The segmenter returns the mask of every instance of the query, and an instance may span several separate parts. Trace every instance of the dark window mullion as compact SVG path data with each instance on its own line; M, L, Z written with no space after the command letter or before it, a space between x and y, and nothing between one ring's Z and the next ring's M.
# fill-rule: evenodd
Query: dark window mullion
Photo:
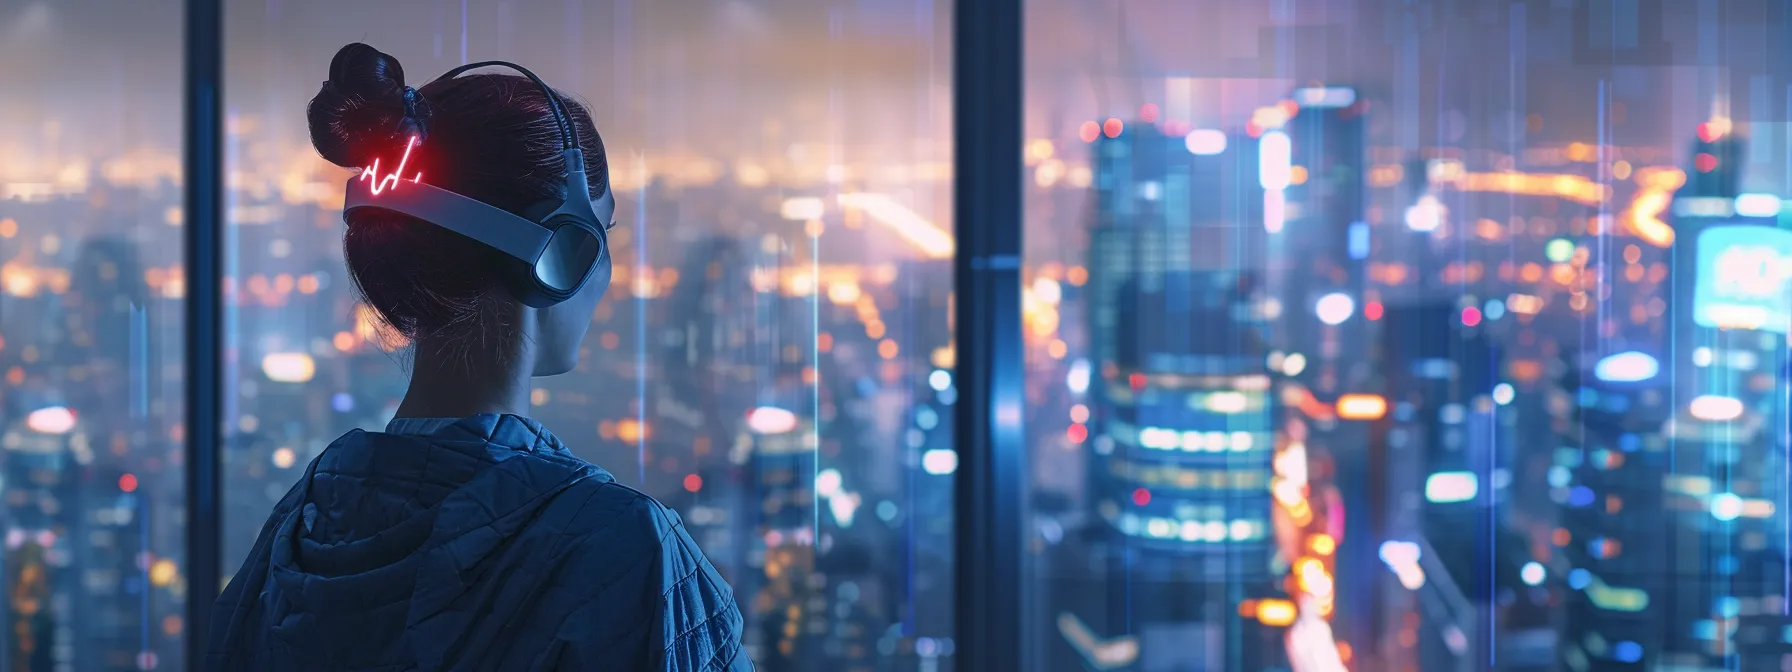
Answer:
M1021 283L1023 167L1022 0L956 0L953 18L954 184L956 377L960 395L955 410L955 447L959 455L955 486L956 578L955 669L985 671L1032 669L1038 666L1024 659L1022 586L1029 577L1023 569L1024 448Z
M185 353L185 436L186 626L187 669L202 669L212 603L220 588L221 546L220 470L222 435L221 401L223 389L221 340L223 306L221 288L224 189L222 95L222 0L185 0L184 183Z

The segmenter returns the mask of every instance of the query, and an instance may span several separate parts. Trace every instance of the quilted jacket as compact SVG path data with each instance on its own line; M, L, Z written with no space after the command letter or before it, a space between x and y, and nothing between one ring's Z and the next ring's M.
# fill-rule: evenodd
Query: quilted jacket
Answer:
M423 436L351 431L326 449L276 507L247 559L218 600L210 626L207 671L410 670L752 670L739 642L743 623L730 590L692 540L675 513L569 452L548 430L531 420L509 414L467 417Z

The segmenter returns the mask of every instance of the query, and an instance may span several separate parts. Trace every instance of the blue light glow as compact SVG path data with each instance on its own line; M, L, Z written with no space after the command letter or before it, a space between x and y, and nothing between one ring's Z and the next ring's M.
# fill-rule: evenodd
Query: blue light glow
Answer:
M1643 649L1641 645L1633 641L1620 641L1613 646L1613 658L1621 662L1632 663L1640 661L1643 654Z
M1784 268L1792 254L1792 231L1765 226L1733 225L1706 229L1697 238L1697 264L1692 317L1697 325L1715 328L1756 329L1785 334L1792 319L1792 293L1788 292Z

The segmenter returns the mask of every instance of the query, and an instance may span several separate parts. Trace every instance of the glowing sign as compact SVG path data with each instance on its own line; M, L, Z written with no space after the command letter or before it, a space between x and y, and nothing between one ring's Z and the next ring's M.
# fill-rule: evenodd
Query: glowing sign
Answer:
M1792 271L1792 232L1772 227L1740 225L1710 228L1701 233L1697 242L1697 271L1694 298L1694 322L1704 327L1755 329L1784 334L1792 320L1792 295L1787 286L1788 271Z
M409 141L400 161L393 172L383 177L379 175L379 160L375 159L373 165L363 169L360 180L364 181L373 180L373 185L370 189L372 194L377 195L388 189L395 187L402 180L401 176L407 166L409 157L418 140L413 136ZM411 180L415 182L420 182L421 174L419 171Z

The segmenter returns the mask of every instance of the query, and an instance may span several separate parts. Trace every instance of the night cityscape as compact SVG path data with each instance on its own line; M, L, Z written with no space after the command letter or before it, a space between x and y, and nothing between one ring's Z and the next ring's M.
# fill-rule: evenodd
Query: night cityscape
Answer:
M1792 356L1792 48L1792 7L1768 0L1034 0L1027 3L1024 304L1027 456L1025 637L1049 672L1703 671L1792 669ZM573 374L536 380L533 414L578 454L675 509L735 592L759 670L954 671L954 369L950 5L929 0L619 0L320 2L228 2L228 228L223 568L235 572L274 505L337 435L385 426L405 389L405 347L358 301L342 265L342 171L318 158L304 135L304 110L335 48L362 39L402 57L417 79L487 56L527 62L589 105L604 136L622 224L610 237L616 270ZM178 2L0 1L0 61L42 60L0 77L0 577L0 670L185 670L181 244Z

